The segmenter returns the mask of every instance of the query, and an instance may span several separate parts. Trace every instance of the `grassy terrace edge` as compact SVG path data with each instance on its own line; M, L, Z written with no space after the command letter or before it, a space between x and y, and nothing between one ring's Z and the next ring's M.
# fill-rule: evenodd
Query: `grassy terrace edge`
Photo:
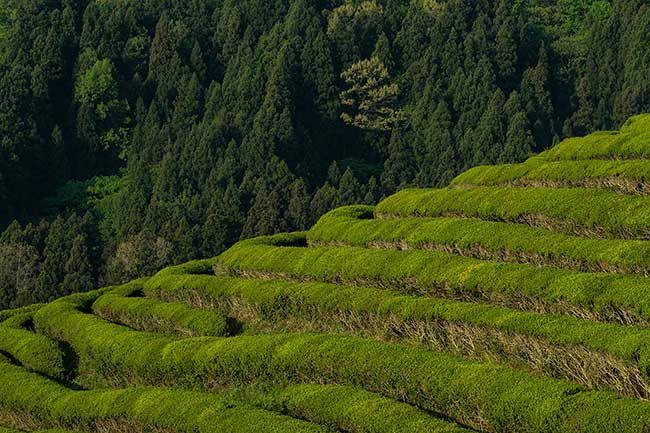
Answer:
M520 310L568 314L599 321L647 326L650 315L650 293L647 289L647 279L641 276L582 272L520 264L494 262L462 257L447 253L413 250L379 250L354 247L341 248L331 247L306 248L286 245L306 242L306 232L258 238L241 242L221 255L215 267L216 274L244 275L248 272L290 277L295 279L380 287L444 298L479 300Z
M466 433L470 431L450 422L438 419L417 408L356 388L334 385L291 385L285 388L264 387L257 389L233 390L215 394L175 389L162 389L139 387L82 391L69 389L51 380L29 373L22 368L0 360L0 410L29 410L34 418L30 424L64 426L84 429L104 420L127 419L175 431L208 433L226 431L235 432L328 432L344 427L352 433L374 431L378 433L411 432L429 431L433 433ZM381 421L369 414L381 411L383 415Z
M542 188L477 187L465 189L452 188L440 189L409 189L403 190L385 199L377 205L375 212L377 217L433 217L451 215L459 215L497 221L516 222L527 222L533 225L543 225L551 229L601 238L610 237L632 239L644 239L650 237L650 196L630 196L602 190L575 188Z
M469 218L425 218L375 219L373 206L350 206L333 210L322 217L307 233L308 244L319 246L355 246L394 249L421 249L448 252L469 257L550 266L594 272L636 273L646 275L650 272L650 242L637 240L603 239L590 239L567 235L523 224L514 224Z
M607 160L553 161L545 161L538 157L534 157L523 163L475 167L461 174L452 181L451 187L491 186L504 185L511 186L576 187L605 189L625 194L642 195L650 195L650 182L647 177L650 172L650 160L611 161Z
M218 308L236 317L243 312L248 323L251 319L264 323L287 323L288 330L303 329L373 336L384 341L410 343L477 359L491 359L507 365L515 364L533 371L569 379L590 388L615 390L621 394L650 399L647 376L650 365L648 341L650 330L586 321L571 317L523 312L487 305L404 295L396 291L358 286L344 286L325 283L300 283L277 280L263 280L190 274L170 269L151 278L143 288L149 297L178 300L206 308ZM213 261L204 263L207 270Z
M486 430L506 430L547 431L545 426L552 425L560 432L636 432L650 424L650 403L622 397L612 393L589 391L569 382L533 375L488 363L480 363L417 348L412 348L345 336L300 334L265 335L249 337L172 339L127 329L79 311L75 303L69 300L55 302L40 310L35 317L36 326L45 333L68 342L85 362L91 362L106 373L126 375L131 382L174 383L178 386L213 386L228 380L236 385L263 380L285 385L296 381L335 383L360 387L445 415L457 422ZM411 366L405 373L404 366Z
M103 318L141 330L186 336L227 336L229 332L227 318L222 314L213 311L209 312L191 307L184 303L176 302L160 302L149 298L124 296L120 293L110 292L99 297L91 306L93 312Z
M570 138L551 148L539 154L539 157L549 161L558 160L612 159L650 159L650 148L648 144L650 140L650 115L642 114L628 119L618 131L601 131L582 137Z

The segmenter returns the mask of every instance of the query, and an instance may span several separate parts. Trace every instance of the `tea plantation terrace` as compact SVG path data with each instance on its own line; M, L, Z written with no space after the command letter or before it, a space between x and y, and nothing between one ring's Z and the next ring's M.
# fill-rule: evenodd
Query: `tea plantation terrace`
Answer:
M639 433L650 431L650 142L650 116L636 116L618 130L568 140L520 164L478 167L460 175L447 189L405 189L374 206L352 206L331 211L307 232L279 234L240 242L220 256L166 268L155 275L118 286L73 295L48 303L0 313L0 432L158 432L171 433L252 432L451 433Z

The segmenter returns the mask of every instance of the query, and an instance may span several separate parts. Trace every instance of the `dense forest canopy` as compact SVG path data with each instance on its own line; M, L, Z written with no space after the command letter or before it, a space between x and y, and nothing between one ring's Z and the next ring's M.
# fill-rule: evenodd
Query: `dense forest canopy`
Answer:
M330 208L352 203L371 203L405 186L442 186L464 169L481 164L520 161L565 137L615 127L632 114L650 110L650 7L645 0L362 0L3 0L0 4L0 227L0 308L34 302L150 273L164 265L218 254L240 238L306 228Z

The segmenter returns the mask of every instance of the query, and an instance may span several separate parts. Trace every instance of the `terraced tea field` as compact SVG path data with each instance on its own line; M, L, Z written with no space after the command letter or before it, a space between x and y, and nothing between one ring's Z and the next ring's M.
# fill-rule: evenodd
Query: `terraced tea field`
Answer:
M446 190L404 190L373 206L353 206L330 211L309 231L245 240L218 257L168 268L151 277L18 310L0 312L0 426L25 431L130 432L309 432L406 433L411 432L650 433L650 121L650 116L637 116L620 130L567 141L521 164L475 168L461 175Z

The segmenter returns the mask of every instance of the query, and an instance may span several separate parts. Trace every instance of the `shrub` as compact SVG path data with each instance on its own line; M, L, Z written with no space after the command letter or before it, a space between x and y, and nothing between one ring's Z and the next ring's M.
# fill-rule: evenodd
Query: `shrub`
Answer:
M563 186L578 186L599 187L629 193L648 193L648 187L645 182L650 171L650 160L630 160L626 161L610 160L547 161L538 156L520 164L511 164L475 167L461 174L452 181L451 185L458 186L478 185L491 186L508 184L537 186L545 184Z
M624 398L611 393L587 391L569 382L537 376L488 363L474 362L426 350L337 335L286 334L282 335L242 336L223 339L208 337L175 340L142 332L132 331L80 312L70 302L58 301L42 309L35 317L36 326L51 335L57 335L69 342L79 354L113 374L125 375L138 382L210 386L266 381L282 384L296 382L336 383L360 387L445 415L463 424L494 431L636 433L650 426L650 403ZM162 405L157 401L155 407L162 411Z
M367 247L374 244L396 248L431 249L437 247L442 250L456 251L460 254L515 261L547 264L592 271L621 271L647 274L650 270L650 241L590 239L566 235L535 227L467 218L430 218L374 219L370 217L374 208L369 206L352 206L335 210L323 216L307 235L310 243L342 244Z
M135 388L119 390L72 391L56 383L26 372L5 362L0 362L0 405L13 409L26 410L47 422L62 423L69 425L87 425L99 419L111 418L118 419L122 418L135 419L156 426L181 431L206 433L228 431L235 433L244 432L323 432L328 431L319 426L256 408L241 406L234 407L221 396L194 392L147 388Z
M274 395L270 406L300 418L305 418L337 430L353 433L413 433L420 432L443 433L461 433L470 431L453 423L441 420L418 408L386 398L376 394L346 386L301 384L290 386Z
M45 304L32 304L32 305L15 309L9 310L0 310L0 323L16 315L31 313L37 311Z
M403 333L410 323L423 322L422 326L432 331L443 322L474 327L473 331L480 339L480 328L495 329L513 345L532 343L526 340L519 342L514 336L527 336L545 340L547 346L557 347L556 359L548 359L548 363L561 365L564 369L556 368L555 374L584 378L591 385L607 379L614 369L605 353L618 358L623 366L633 364L647 372L650 365L648 346L650 330L614 324L598 323L572 317L524 312L480 304L448 300L406 296L394 291L362 287L341 286L323 283L292 283L284 281L229 278L201 275L164 275L154 276L144 287L148 294L162 298L193 299L204 305L224 304L229 300L241 299L254 304L262 317L272 322L292 317L304 317L324 322L342 311L365 322L373 315L380 322L392 323L393 328L399 320L405 327L396 331ZM606 371L572 371L569 359L576 354L571 347L588 348L591 354L580 350L583 365L588 365L589 361L607 365ZM633 379L624 386L619 385L627 380L621 373L608 382L612 387L629 394L645 393ZM511 347L512 352L521 353L524 359L512 360L516 362L534 362L523 348ZM479 342L469 345L477 351L487 349ZM566 353L567 358L563 362L561 357ZM499 346L494 350L504 350ZM507 352L500 355L513 355Z
M48 380L25 372L4 362L0 362L0 405L30 411L44 422L84 427L105 418L135 420L156 426L180 431L205 433L227 431L234 432L326 432L327 428L290 418L284 414L339 429L343 428L352 433L376 431L405 432L460 433L469 431L411 406L351 387L308 385L301 385L267 391L263 394L256 393L251 396L247 390L230 392L226 394L211 394L188 391L148 388L134 388L119 390L74 391ZM368 412L382 408L382 430L374 430L376 421L368 417Z
M46 337L24 329L24 325L31 322L33 313L21 313L14 316L0 324L0 352L7 354L27 368L59 380L64 379L66 375L65 360L65 355L58 343Z
M48 429L46 430L40 430L32 432L33 433L74 433L76 432L65 431L67 430L55 429ZM23 431L6 428L0 427L0 433L24 433Z
M637 115L627 120L619 132L613 131L604 131L591 134L585 137L568 139L546 151L541 153L539 157L549 160L610 159L650 159L650 148L647 144L650 140L650 115Z
M228 332L227 318L223 314L196 309L191 307L186 304L177 302L171 303L160 302L153 299L125 297L109 293L97 298L92 307L93 311L103 317L138 329L187 336L225 336Z
M500 187L476 187L465 189L410 189L404 190L382 201L376 208L376 212L379 216L420 217L433 217L456 214L490 220L514 222L524 222L533 217L540 220L551 228L579 233L586 232L593 236L609 236L629 238L646 238L650 233L650 196L628 196L602 190L574 188L522 188Z
M276 247L272 236L240 242L220 256L215 268L217 272L244 274L251 272L327 282L344 282L413 291L439 297L473 298L523 309L540 309L577 314L599 320L619 321L647 323L650 318L650 293L647 289L647 279L640 276L581 272L519 264L493 262L462 257L441 252L419 251L372 250L354 247L344 248L325 247L315 248Z

